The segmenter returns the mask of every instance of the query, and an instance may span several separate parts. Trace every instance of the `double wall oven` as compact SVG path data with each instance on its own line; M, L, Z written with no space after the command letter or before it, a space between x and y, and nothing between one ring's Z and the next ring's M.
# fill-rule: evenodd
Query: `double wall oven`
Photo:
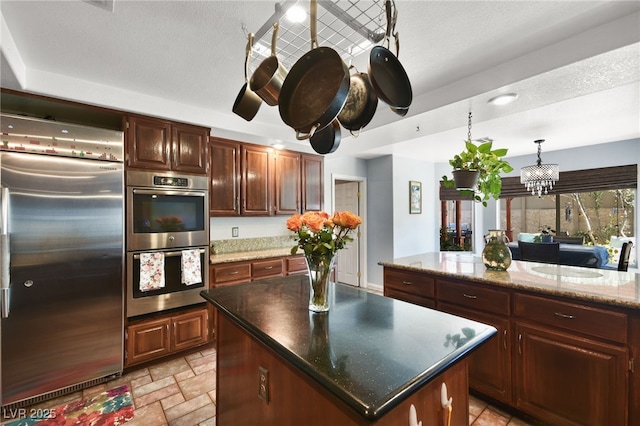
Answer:
M209 238L208 195L208 180L207 176L183 175L167 172L127 171L126 176L126 236L127 302L127 318L203 302L200 292L208 283ZM149 273L149 263L155 268Z

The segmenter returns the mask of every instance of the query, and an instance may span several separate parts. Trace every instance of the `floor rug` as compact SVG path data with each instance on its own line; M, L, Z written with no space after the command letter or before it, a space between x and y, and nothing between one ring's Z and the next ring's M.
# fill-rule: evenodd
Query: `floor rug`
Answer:
M114 426L121 425L134 417L131 395L127 384L96 395L66 404L49 410L45 409L33 410L27 408L25 414L31 416L22 419L16 420L6 424L6 426L29 426L33 425L44 426Z

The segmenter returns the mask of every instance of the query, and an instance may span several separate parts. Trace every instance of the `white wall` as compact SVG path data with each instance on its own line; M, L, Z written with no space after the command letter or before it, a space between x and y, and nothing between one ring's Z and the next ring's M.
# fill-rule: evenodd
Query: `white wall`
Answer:
M414 159L394 156L393 163L393 257L402 257L420 253L435 251L440 248L434 244L434 236L438 236L438 229L432 225L438 222L431 206L433 202L434 188L428 183L433 180L434 164ZM422 183L422 191L423 201L421 214L409 214L409 181L418 181Z
M393 193L397 190L394 186L393 173L393 159L390 155L367 161L367 180L368 184L367 205L368 232L367 239L367 284L383 285L382 267L378 265L378 261L394 259L393 245L394 237L394 218Z

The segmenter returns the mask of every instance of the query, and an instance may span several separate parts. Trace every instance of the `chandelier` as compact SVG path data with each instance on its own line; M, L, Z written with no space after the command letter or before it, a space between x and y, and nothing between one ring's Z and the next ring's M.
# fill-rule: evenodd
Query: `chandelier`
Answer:
M533 195L537 194L539 198L543 193L547 195L549 190L553 189L553 185L559 180L559 168L558 164L542 164L541 157L541 145L545 140L537 140L533 142L538 144L537 157L537 164L521 168L521 183L525 185L527 191L531 191L532 196Z

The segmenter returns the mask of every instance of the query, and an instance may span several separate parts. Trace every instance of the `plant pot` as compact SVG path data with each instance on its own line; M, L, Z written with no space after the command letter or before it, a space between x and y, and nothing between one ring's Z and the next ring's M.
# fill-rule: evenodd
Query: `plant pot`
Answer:
M479 171L475 170L455 170L451 173L453 174L453 179L458 190L472 190L476 189L479 177Z
M553 235L543 235L545 234L541 235L541 242L544 242L549 243L553 242Z

